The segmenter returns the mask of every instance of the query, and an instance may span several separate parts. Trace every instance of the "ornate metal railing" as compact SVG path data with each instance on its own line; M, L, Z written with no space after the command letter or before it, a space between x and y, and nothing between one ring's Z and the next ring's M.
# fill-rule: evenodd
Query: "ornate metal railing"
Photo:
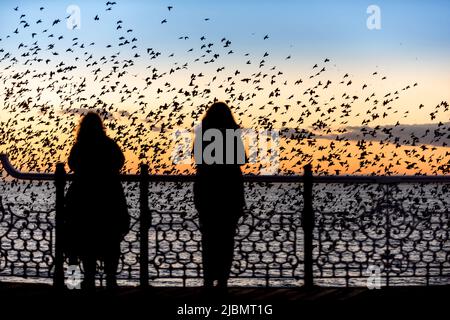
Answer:
M347 285L365 285L368 278L379 274L382 286L399 285L413 285L450 284L450 185L448 181L436 180L436 183L422 182L421 178L403 183L365 184L355 189L355 185L347 184L342 185L330 184L325 192L316 192L316 200L323 204L315 206L316 221L314 235L317 246L314 251L316 258L314 269L315 277L323 283L329 283Z
M367 278L378 272L383 285L410 284L442 284L450 282L450 225L448 192L450 176L312 176L310 166L305 166L305 176L245 176L247 207L245 214L240 220L235 243L235 254L230 282L236 285L272 285L279 286L314 285L366 285ZM142 165L139 174L121 176L126 191L132 227L122 243L122 255L117 277L128 283L174 285L200 285L202 276L201 238L198 226L198 217L192 201L192 176L167 175L149 175L147 166ZM64 172L64 165L58 165L55 174L22 173L13 168L4 154L0 158L4 170L10 177L0 188L0 239L0 280L15 277L37 279L53 279L55 286L64 286L64 268L67 264L59 246L64 235L58 232L62 216L64 192L73 176ZM14 190L6 192L5 188L12 185ZM19 197L26 193L28 200Z

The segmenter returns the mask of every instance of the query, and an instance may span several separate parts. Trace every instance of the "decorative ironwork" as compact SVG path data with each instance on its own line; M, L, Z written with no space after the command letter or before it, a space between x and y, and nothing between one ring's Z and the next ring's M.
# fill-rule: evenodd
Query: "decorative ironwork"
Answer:
M409 184L345 185L314 185L317 191L315 203L322 203L316 206L315 255L316 260L315 275L316 282L323 284L340 282L345 285L366 285L369 266L379 267L382 285L447 284L450 280L450 201L448 197L449 184Z
M19 192L14 194L14 199L5 199L3 193L0 196L0 277L7 278L20 277L34 279L51 277L54 257L54 209L46 209L41 205L42 195L36 192L36 189L48 189L41 183L16 183L13 188ZM32 200L32 204L25 203L24 194L27 189L31 191L28 198Z

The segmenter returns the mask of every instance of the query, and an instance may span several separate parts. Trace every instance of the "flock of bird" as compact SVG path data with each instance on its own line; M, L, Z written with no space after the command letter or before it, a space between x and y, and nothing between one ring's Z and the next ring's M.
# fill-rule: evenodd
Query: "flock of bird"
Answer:
M110 29L112 42L103 47L98 42L73 36L68 47L64 47L67 35L62 34L60 27L69 16L50 19L45 17L46 8L37 6L36 11L43 17L33 22L20 7L11 8L11 14L17 15L18 25L5 35L0 35L0 83L2 88L0 108L0 152L7 153L13 163L24 171L52 172L56 162L65 161L73 141L80 115L89 110L96 110L102 115L108 132L126 152L127 159L125 172L136 172L138 162L148 162L153 172L169 174L192 172L192 168L174 166L170 161L173 144L172 132L178 128L192 129L201 118L207 107L218 96L225 96L241 126L258 130L279 130L283 141L280 145L280 174L300 173L304 164L311 161L317 174L349 173L394 174L407 172L434 174L445 174L449 172L450 155L447 144L450 138L450 122L435 121L448 117L449 105L444 100L434 108L426 121L433 124L419 135L409 130L400 122L425 105L410 106L407 110L399 109L399 99L420 84L414 81L380 95L374 89L388 78L379 71L372 72L365 83L361 83L350 73L343 73L336 79L327 72L336 67L332 58L323 58L320 63L310 66L309 72L293 80L280 68L272 63L294 62L291 54L286 54L284 62L271 60L270 45L271 33L251 34L267 45L265 54L243 52L226 36L216 40L201 35L180 33L175 40L180 42L180 52L165 52L140 39L130 23L120 19L108 24L109 16L120 4L108 1L101 12L89 18L94 23L102 23ZM169 4L165 9L167 16L162 17L159 24L162 32L167 25L173 23L170 16L177 8ZM16 43L14 50L3 49L2 40ZM390 118L397 119L393 125L384 125L379 122ZM203 22L206 29L213 19L204 17ZM257 164L250 168L257 171L263 164ZM228 57L233 57L233 63L229 62ZM356 118L360 125L354 126Z

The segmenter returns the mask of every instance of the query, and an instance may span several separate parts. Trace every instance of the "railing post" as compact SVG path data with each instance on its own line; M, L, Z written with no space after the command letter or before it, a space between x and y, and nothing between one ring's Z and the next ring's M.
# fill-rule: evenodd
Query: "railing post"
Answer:
M313 201L313 182L312 169L311 164L304 165L304 182L303 195L304 199L303 218L304 244L304 284L305 288L309 288L313 287L313 234L314 224Z
M139 258L140 266L140 287L147 287L149 279L148 274L148 265L149 261L148 252L148 236L150 224L149 207L148 201L149 187L149 169L147 164L141 164L140 167L140 260Z
M63 163L57 163L55 173L55 187L56 191L55 210L55 247L54 270L53 286L59 289L64 288L64 262L63 245L64 241L63 236L64 236L62 228L63 227L64 203L64 192L66 179L66 175L65 168Z

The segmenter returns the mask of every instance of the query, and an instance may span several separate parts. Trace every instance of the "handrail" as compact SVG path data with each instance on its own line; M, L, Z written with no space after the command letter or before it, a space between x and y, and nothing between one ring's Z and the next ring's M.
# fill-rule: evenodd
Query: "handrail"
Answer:
M313 176L314 183L441 183L450 182L450 175L435 175L431 176L421 175L403 175L383 176L361 175L335 175L333 176ZM55 180L55 175L51 173L22 172L18 170L11 164L7 155L2 153L0 156L0 161L8 174L14 178L24 180L41 180L50 181ZM303 182L303 176L293 175L244 175L244 182L267 182L288 183ZM193 182L196 176L192 175L158 175L148 175L149 181L156 182ZM126 182L138 182L142 179L139 174L120 174L120 180ZM73 174L66 174L65 178L69 181L73 179Z

